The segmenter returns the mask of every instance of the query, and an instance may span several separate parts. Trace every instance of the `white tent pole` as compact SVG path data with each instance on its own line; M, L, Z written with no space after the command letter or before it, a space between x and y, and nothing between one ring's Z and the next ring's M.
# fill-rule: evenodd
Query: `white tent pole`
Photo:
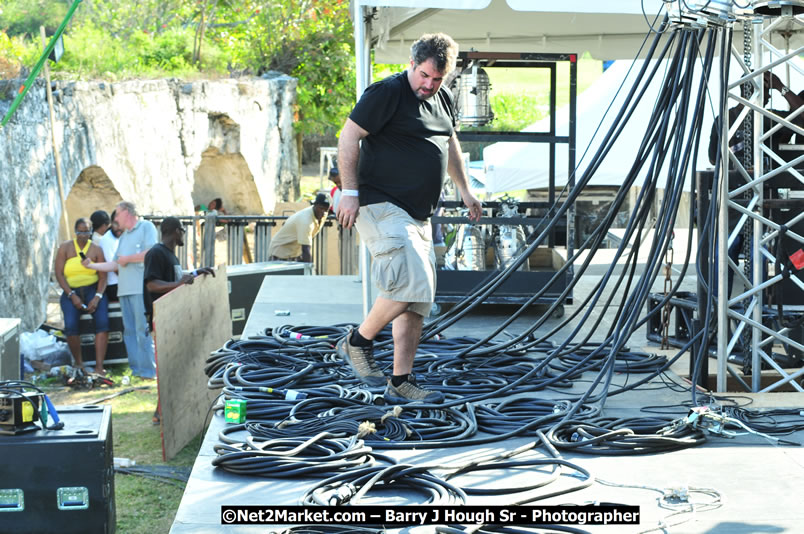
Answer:
M361 0L355 0L353 4L354 8L354 16L353 21L355 45L356 95L357 101L371 81L371 71L370 54L371 50L369 20L366 16ZM367 316L373 302L372 287L370 271L371 259L365 246L361 241L359 249L359 274L362 286L363 317Z
M355 0L354 4L354 28L356 71L356 95L358 100L371 81L371 73L370 52L371 48L370 39L370 30L366 15L366 9L364 8L361 0Z

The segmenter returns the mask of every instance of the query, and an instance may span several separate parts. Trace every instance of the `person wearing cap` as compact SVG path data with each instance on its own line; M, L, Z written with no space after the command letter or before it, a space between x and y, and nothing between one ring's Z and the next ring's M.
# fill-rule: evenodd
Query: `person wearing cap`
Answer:
M270 260L312 262L311 246L313 237L320 232L324 224L330 205L329 196L325 193L318 193L312 205L290 216L272 239L269 250Z

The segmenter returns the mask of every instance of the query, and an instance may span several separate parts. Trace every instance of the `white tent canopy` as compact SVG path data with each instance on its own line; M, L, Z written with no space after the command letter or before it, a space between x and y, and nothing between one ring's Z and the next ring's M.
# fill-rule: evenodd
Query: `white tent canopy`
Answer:
M627 95L645 60L628 61L622 60L612 64L597 81L578 97L576 138L577 142L576 177L581 176L609 130L616 116L625 103ZM499 142L487 146L484 150L486 191L495 193L530 188L546 188L548 184L548 145L543 143L521 143ZM646 120L650 115L657 100L663 76L668 60L664 60L657 73L639 103L633 116L592 178L590 185L620 185L634 160L647 127ZM706 150L714 115L709 110L704 117L702 140L696 168L710 167ZM560 143L556 148L556 185L560 187L567 183L567 166L568 148ZM563 107L557 111L557 135L568 135L568 107ZM523 131L548 131L549 118L544 118ZM657 60L651 60L649 70L657 64ZM717 107L717 98L713 96L713 105ZM692 109L687 120L692 121ZM700 66L695 75L700 76Z
M576 160L581 172L598 145L593 143L584 161L580 159L640 47L650 32L649 22L668 5L661 0L607 0L603 2L591 2L587 0L472 0L352 0L364 24L355 24L358 64L358 96L370 82L369 50L374 50L374 61L404 64L409 58L409 47L414 40L424 33L442 31L451 35L464 51L471 49L487 52L590 53L598 59L628 59L616 63L590 88L578 97ZM484 149L487 190L493 192L545 186L547 179L547 144L497 143ZM622 182L624 162L632 162L644 128L632 124L625 132L593 179L592 184L615 184ZM789 42L785 43L781 31L771 35L770 40L781 51L802 41L802 26L793 21L781 21L778 30L788 29ZM598 135L598 143L621 106L641 62L639 59ZM559 144L556 149L556 184L565 184L567 175L567 145ZM650 113L659 85L657 79L651 86L637 113L642 118ZM558 135L568 135L567 109L559 110L557 119ZM705 146L699 152L696 168L709 166ZM708 136L714 116L709 110L703 126L704 137ZM529 127L526 131L549 131L546 120ZM736 30L733 39L740 43L742 33ZM739 69L734 63L731 69L736 77ZM776 72L784 80L788 79L784 72ZM741 24L735 24L735 30L741 29Z
M577 148L576 157L577 177L581 176L609 130L615 117L623 105L644 60L629 61L621 60L613 63L592 86L578 96L576 136ZM546 188L548 184L548 145L539 143L520 143L498 142L484 148L485 190L492 193L534 188ZM667 60L662 64L631 119L590 181L590 185L620 185L633 162L647 126L645 121L650 115L658 96ZM709 136L719 100L718 89L714 83L706 102L698 157L692 171L711 167L708 158ZM556 148L556 186L561 187L567 183L567 146L559 144ZM568 128L568 107L557 110L557 135L566 135ZM804 89L804 76L799 69L793 68L787 85L798 90ZM769 105L771 109L788 110L787 102L776 92L772 92ZM548 131L549 118L544 118L523 131ZM732 82L740 77L741 71L738 62L733 58L730 67L730 78ZM788 77L783 67L778 67L773 70L783 81ZM696 84L701 75L701 65L697 64L695 74ZM711 72L718 73L720 61L716 58ZM794 65L804 67L804 62L794 59ZM692 119L692 108L688 114L688 125ZM653 60L648 68L653 68L657 61Z
M558 2L554 0L351 0L354 10L358 84L358 96L370 81L369 51L374 50L374 60L379 63L405 63L409 60L409 45L422 34L440 31L451 35L465 52L471 49L486 52L590 53L596 60L633 59L650 29L649 24L670 5L662 0L563 0ZM770 41L778 49L795 48L804 45L804 28L797 20L781 21ZM734 25L734 43L742 42L742 24ZM686 4L692 7L702 4L703 0L687 0Z
M651 23L664 4L661 0L609 0L604 1L568 0L557 2L550 0L353 0L361 6L378 7L370 24L370 35L375 53L375 61L381 63L402 63L408 60L410 43L424 33L442 31L452 36L464 50L474 49L489 52L590 53L597 59L632 58L650 29L646 16Z

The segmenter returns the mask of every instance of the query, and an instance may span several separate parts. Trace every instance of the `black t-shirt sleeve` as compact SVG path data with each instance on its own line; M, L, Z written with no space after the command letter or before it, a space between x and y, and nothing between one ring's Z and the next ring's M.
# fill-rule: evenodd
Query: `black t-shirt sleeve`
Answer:
M166 273L166 266L167 264L165 256L161 252L160 247L154 245L146 254L144 262L144 282L146 283L152 280L162 280L168 282L172 281L165 278L163 273Z
M452 124L453 130L457 128L458 124L458 115L455 106L454 94L445 86L440 89L439 94L442 94L445 101L445 108L450 117Z
M379 132L393 116L399 104L399 90L400 84L395 81L381 81L373 84L366 89L350 115L350 119L371 134Z

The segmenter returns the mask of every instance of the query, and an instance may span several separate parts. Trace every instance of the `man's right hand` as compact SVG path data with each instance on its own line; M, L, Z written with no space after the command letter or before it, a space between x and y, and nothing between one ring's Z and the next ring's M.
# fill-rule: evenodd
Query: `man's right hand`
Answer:
M71 302L76 309L78 310L82 310L83 303L81 299L77 294L73 293L70 297Z
M346 229L350 229L353 225L357 217L359 209L359 198L355 196L342 196L337 208L337 221Z

